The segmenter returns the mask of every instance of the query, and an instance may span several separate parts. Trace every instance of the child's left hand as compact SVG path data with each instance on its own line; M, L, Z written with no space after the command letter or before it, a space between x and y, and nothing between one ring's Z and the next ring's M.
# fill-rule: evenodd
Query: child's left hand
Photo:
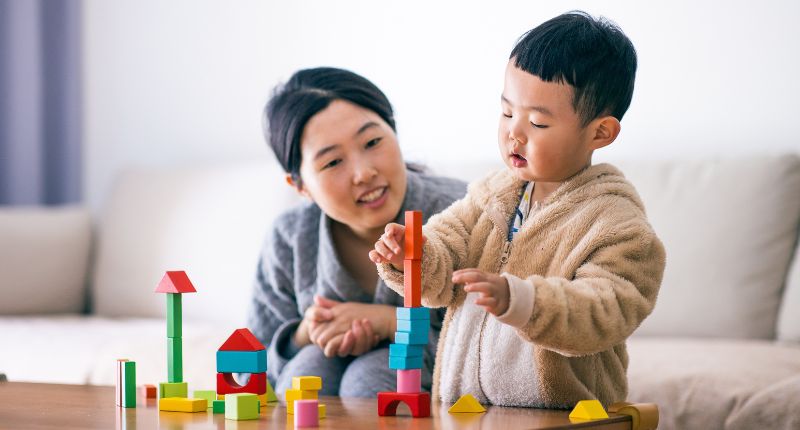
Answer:
M473 269L464 269L455 271L452 276L452 282L455 284L464 284L464 290L467 292L477 292L481 295L474 303L483 307L488 312L496 316L502 315L508 310L510 298L510 293L507 279L501 276L472 268Z

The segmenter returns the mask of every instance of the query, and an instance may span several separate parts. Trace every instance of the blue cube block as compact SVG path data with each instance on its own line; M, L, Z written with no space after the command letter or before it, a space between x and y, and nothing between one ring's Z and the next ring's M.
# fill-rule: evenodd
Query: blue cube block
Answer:
M397 320L397 332L408 332L413 333L423 331L427 332L430 327L430 322L427 320Z
M413 357L403 357L389 356L389 368L397 370L421 369L423 365L423 356Z
M414 345L427 345L428 341L428 331L410 332L395 332L395 343L399 344Z
M397 307L396 310L396 318L398 321L403 320L430 320L430 309L426 307Z
M390 356L407 357L412 357L423 356L424 346L420 345L416 345L398 344L392 343L394 344L390 344L389 353Z
M236 373L259 373L266 372L267 366L266 350L261 350L257 351L217 351L217 372L223 373L227 372Z

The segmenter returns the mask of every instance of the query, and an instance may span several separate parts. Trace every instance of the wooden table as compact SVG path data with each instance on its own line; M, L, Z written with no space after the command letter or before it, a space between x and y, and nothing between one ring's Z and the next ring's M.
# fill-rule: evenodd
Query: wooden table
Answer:
M0 382L0 429L157 429L213 429L228 430L267 429L294 429L292 417L287 417L285 406L281 403L264 406L259 420L247 421L224 420L224 415L209 412L192 413L160 412L154 400L145 401L140 394L136 408L127 409L115 407L114 387ZM398 407L398 417L378 417L376 399L321 397L320 401L327 405L327 418L320 420L320 429L386 429L440 430L461 429L631 429L630 416L611 414L609 419L587 422L570 422L566 411L519 408L489 407L487 412L482 414L448 414L448 404L433 403L431 418L412 419L405 404Z

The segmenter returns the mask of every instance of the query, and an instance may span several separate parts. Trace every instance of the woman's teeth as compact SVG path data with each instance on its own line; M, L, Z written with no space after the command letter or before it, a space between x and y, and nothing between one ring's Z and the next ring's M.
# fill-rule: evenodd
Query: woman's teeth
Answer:
M362 202L369 203L379 198L383 193L385 188L380 188L366 195L359 200Z

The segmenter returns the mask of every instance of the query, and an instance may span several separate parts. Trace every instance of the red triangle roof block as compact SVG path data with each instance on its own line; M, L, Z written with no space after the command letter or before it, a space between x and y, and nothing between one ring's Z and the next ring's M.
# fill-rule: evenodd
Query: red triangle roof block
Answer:
M197 291L184 271L167 271L155 290L156 293L192 293Z
M245 328L235 330L219 349L221 351L257 351L266 349L264 345L255 337L249 329Z

